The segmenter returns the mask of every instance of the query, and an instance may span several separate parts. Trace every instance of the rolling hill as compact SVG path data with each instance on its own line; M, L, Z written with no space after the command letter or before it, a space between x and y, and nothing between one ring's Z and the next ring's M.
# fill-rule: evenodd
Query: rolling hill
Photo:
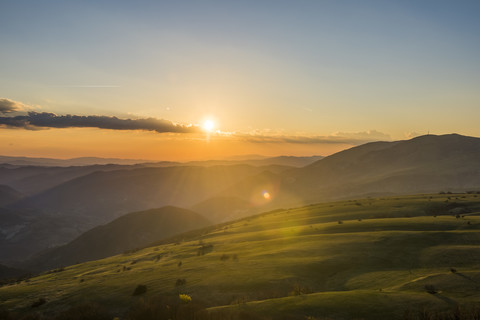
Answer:
M480 199L478 194L432 194L387 198L371 198L318 204L269 212L240 220L189 232L137 251L72 266L0 288L0 306L21 313L37 312L48 316L92 301L108 308L109 316L132 319L148 319L129 315L141 314L142 307L147 312L159 312L162 301L175 301L179 294L188 294L193 302L204 306L211 319L412 319L405 315L436 312L453 312L457 307L466 308L476 304L480 298L478 287L480 262L478 258L480 250ZM131 294L140 285L145 285L143 294L136 296ZM32 310L31 305L40 299L46 302Z
M45 270L87 261L99 259L129 251L166 238L194 229L201 228L212 223L196 212L170 206L161 208L126 214L105 225L96 227L86 232L67 244L50 250L30 261L26 267L30 270Z

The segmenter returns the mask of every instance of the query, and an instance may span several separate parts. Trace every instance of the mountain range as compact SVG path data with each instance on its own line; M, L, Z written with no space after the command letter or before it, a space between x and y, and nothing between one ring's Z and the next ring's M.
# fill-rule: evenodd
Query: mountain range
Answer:
M0 263L19 261L29 259L43 250L68 243L90 229L106 224L128 213L167 206L189 208L199 213L212 223L218 223L251 215L259 212L338 199L351 199L361 197L448 191L461 192L480 189L480 139L453 134L439 136L427 135L408 140L389 142L374 142L351 148L321 159L302 167L281 165L221 164L210 162L206 165L183 165L159 166L154 164L126 166L114 165L74 167L0 167L0 183L19 191L14 192L19 198L6 204L0 213L0 257ZM264 161L268 159L256 159L250 161ZM28 191L28 185L36 186Z

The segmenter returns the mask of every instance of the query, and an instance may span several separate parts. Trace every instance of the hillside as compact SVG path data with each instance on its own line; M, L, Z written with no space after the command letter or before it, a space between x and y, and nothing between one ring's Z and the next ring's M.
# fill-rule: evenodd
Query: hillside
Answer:
M308 200L356 197L371 194L404 194L424 192L437 192L444 190L466 191L480 187L480 138L469 137L454 134L439 136L427 135L414 138L410 140L391 142L374 142L356 147L337 153L291 173L283 182L288 193L294 190Z
M8 186L4 185L0 185L0 207L10 204L19 200L23 197L23 194L22 194L16 190Z
M2 264L13 265L17 265L21 261L30 258L37 253L51 247L60 245L65 243L65 238L72 238L78 235L80 231L75 227L79 223L78 219L70 217L49 217L41 216L39 212L32 210L13 210L0 208L0 260Z
M172 236L181 233L206 226L212 223L202 216L192 211L169 206L161 208L127 214L105 225L96 227L84 233L77 238L65 245L52 249L30 261L27 265L28 270L45 270L87 261L99 259L125 252Z
M319 204L270 212L221 225L209 227L177 236L149 248L96 261L87 262L32 278L25 282L0 288L0 306L21 312L30 312L32 303L43 297L47 302L33 310L45 314L53 314L75 305L93 301L108 308L111 317L116 316L123 318L126 313L156 305L158 311L164 299L178 299L179 292L190 295L193 301L204 305L212 319L285 319L405 319L406 313L453 312L457 305L466 308L480 299L478 288L480 262L477 258L480 251L480 199L478 194L433 194L387 198L372 198ZM146 285L146 293L139 296L131 296L138 284ZM166 297L150 304L142 302L159 296Z

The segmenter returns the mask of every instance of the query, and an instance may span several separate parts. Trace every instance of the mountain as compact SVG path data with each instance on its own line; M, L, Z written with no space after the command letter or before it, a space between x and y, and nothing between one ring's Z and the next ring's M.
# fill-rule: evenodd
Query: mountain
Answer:
M238 165L240 164L256 166L269 166L274 165L281 166L302 167L310 164L323 158L323 156L308 156L304 157L290 156L279 156L277 157L262 157L264 158L255 157L251 159L242 157L236 157L230 160L217 160L197 161L193 161L181 164L176 164L179 165L211 166L214 165Z
M294 191L298 197L307 201L313 201L325 199L356 197L369 194L409 194L424 192L438 192L444 190L466 191L472 188L480 188L480 138L469 137L454 134L440 136L428 135L417 137L410 140L390 142L373 142L346 150L335 154L295 171L289 171L282 181L284 190L290 193Z
M22 157L0 156L0 164L5 167L10 166L59 167L87 166L100 165L109 165L113 164L120 165L134 165L139 164L147 166L170 166L185 165L189 166L196 165L227 165L242 164L259 165L263 166L268 165L280 165L300 167L307 165L322 158L322 156L302 156L304 157L290 156L267 157L256 155L233 156L225 160L217 160L195 161L184 162L162 161L135 159L104 158L94 157L83 157L67 159L42 158L26 157Z
M267 159L251 160L246 163L253 165L274 165L272 164L280 165L296 167L302 167L313 163L324 158L323 156L308 156L304 157L290 156L277 156L279 157L265 158Z
M275 173L271 171L248 177L194 207L199 212L212 212L218 223L229 217L239 217L263 211L338 199L351 199L356 197L401 194L408 194L447 191L459 191L480 190L480 139L454 134L438 136L432 135L421 136L410 140L390 142L373 142L345 150L324 158L302 168L293 168ZM224 205L222 200L231 196L236 200ZM264 191L269 193L269 200L263 197Z
M118 170L101 168L92 172L93 168L83 167L88 173L57 185L50 189L25 198L9 206L12 210L36 212L36 220L31 220L11 238L5 240L8 245L16 244L8 250L18 257L18 252L31 252L66 243L93 227L110 222L126 213L171 205L194 209L214 222L222 222L265 211L338 199L348 199L370 196L423 193L430 192L480 190L480 139L453 134L440 136L428 135L404 141L367 143L324 158L304 167L231 165L213 166L174 166L164 167L120 166ZM55 180L60 171L55 171L45 183ZM72 175L79 167L72 167L64 174ZM28 167L14 169L33 170ZM0 171L0 182L3 177Z
M94 260L114 255L145 246L149 244L172 236L177 234L209 225L212 223L199 214L192 211L171 206L163 207L163 208L131 213L125 215L105 225L96 227L84 233L74 240L65 245L50 250L31 261L28 267L33 270L42 270L64 266L86 261Z
M8 186L4 185L0 185L0 207L4 206L17 201L23 198L23 194Z

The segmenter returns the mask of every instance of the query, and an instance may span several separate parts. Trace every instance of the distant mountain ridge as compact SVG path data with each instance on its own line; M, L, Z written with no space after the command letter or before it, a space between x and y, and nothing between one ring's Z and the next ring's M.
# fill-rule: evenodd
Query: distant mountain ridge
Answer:
M67 159L44 158L26 157L0 156L0 163L4 163L12 165L27 166L56 166L60 167L77 166L102 165L110 164L131 165L140 163L144 163L155 162L155 161L139 159L127 159L111 158L89 157L82 157Z
M324 157L322 156L286 156L266 157L256 155L238 156L223 160L186 161L186 162L149 160L135 159L104 158L94 157L83 157L66 159L22 157L0 156L0 165L7 167L23 166L50 167L70 167L104 165L132 165L155 166L200 166L244 164L264 166L262 165L280 165L300 167L310 164Z

